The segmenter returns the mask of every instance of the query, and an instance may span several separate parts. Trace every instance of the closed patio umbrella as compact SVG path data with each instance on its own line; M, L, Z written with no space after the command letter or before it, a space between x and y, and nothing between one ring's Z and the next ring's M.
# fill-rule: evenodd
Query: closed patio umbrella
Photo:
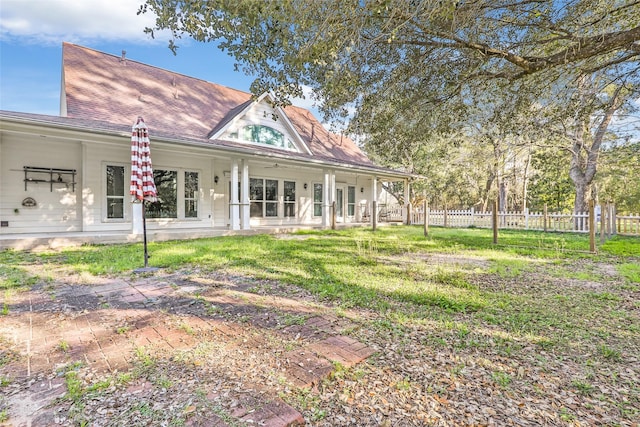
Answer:
M148 133L148 129L142 117L138 117L137 122L132 126L131 149L131 180L130 193L132 196L132 202L142 204L143 235L144 237L144 268L136 270L136 272L151 271L157 269L148 267L148 257L146 228L145 201L152 202L157 202L157 192L154 180L152 164L150 154L150 142Z

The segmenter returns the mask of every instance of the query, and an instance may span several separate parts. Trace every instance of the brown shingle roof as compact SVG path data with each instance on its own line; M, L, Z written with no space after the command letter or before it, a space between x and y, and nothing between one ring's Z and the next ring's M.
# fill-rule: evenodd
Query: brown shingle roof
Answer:
M68 43L63 43L63 78L67 117L89 120L97 120L118 124L131 125L137 116L143 116L147 124L155 133L178 139L182 138L199 140L221 146L228 146L227 142L208 140L208 135L229 120L233 111L242 111L241 106L251 100L251 94L127 59ZM294 106L285 108L285 113L313 154L313 158L370 166L374 166L351 139L331 133L307 110Z

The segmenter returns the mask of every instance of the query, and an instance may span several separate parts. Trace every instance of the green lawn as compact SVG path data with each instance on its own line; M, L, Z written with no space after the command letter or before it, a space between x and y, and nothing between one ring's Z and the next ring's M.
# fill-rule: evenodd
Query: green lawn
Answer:
M485 316L491 318L495 307L508 305L529 306L522 301L527 295L511 295L486 289L473 282L478 274L496 274L502 277L519 277L541 266L553 266L554 274L569 278L591 277L599 273L571 267L582 258L615 264L621 276L634 287L640 274L632 255L640 256L640 239L619 237L610 240L601 247L598 255L588 254L588 237L584 235L514 231L501 231L499 245L493 245L491 230L432 228L426 239L420 227L385 227L374 232L369 229L352 229L337 231L309 231L284 239L269 235L212 238L186 241L149 243L150 265L160 267L167 271L194 267L206 271L221 270L294 284L343 307L372 307L378 310L389 310L395 302L410 302L418 312L433 307L446 311L461 312L482 310ZM30 275L28 266L34 263L53 266L63 266L77 273L101 275L128 274L143 263L141 244L126 245L88 246L57 252L37 254L9 251L0 252L0 289L8 290L25 288L46 278ZM481 265L465 262L462 267L449 263L433 268L433 263L419 261L435 254L485 260ZM519 310L520 321L525 322L528 315Z
M149 243L150 265L160 267L159 274L179 271L185 275L204 276L215 271L267 280L256 280L255 292L268 295L269 287L281 283L305 289L319 302L332 308L338 316L354 313L361 326L352 332L358 338L400 355L407 348L407 364L421 352L453 352L463 360L474 360L473 364L452 368L451 376L477 375L487 381L485 367L500 359L509 373L493 369L488 378L500 388L524 399L533 394L552 402L556 395L539 388L550 384L524 381L522 372L540 372L541 378L561 378L552 386L570 390L573 397L588 400L589 416L596 416L599 405L604 405L622 421L640 417L640 385L627 377L629 364L640 352L640 238L615 237L598 248L598 254L590 254L587 235L514 231L501 231L499 245L492 245L492 230L432 228L426 239L421 227L393 226L373 230L361 228L336 231L312 231L284 236L266 235ZM0 289L8 302L12 293L46 284L66 274L128 276L144 264L141 244L90 246L49 253L0 252ZM396 368L402 389L416 387L420 380L399 364ZM560 419L579 417L569 409L559 408ZM7 315L11 307L5 303L1 314ZM367 369L377 370L375 358ZM342 374L357 379L356 371Z

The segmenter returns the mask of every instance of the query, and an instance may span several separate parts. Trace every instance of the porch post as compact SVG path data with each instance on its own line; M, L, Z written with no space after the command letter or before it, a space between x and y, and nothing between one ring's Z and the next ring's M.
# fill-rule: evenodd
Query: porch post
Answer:
M375 231L378 220L378 214L377 210L378 210L377 204L378 200L378 194L377 185L378 177L374 176L372 180L372 185L371 189L372 193L372 210L371 212L372 224Z
M131 220L132 226L132 234L137 235L143 235L142 210L142 203L131 203L132 211L132 216Z
M249 167L247 159L242 159L241 163L242 167L241 180L241 229L250 229L250 212L249 189Z
M76 200L79 200L80 203L75 203L78 207L80 217L82 218L82 227L81 231L86 231L88 227L89 223L89 216L87 212L88 202L85 198L89 195L84 191L85 188L89 188L87 173L81 173L81 178L80 197L76 196ZM81 144L82 150L82 164L83 166L88 164L87 142L83 141ZM104 169L101 168L101 174L104 174ZM126 218L126 213L124 213L124 217ZM127 175L125 170L125 172L125 178ZM101 216L106 214L101 214ZM1 159L1 152L0 157Z
M329 172L330 176L329 200L330 208L330 222L333 222L333 219L336 214L336 177L335 170L331 169Z
M406 225L410 225L411 221L410 214L410 194L409 181L408 179L404 179L404 197L405 209L403 209L403 221Z
M596 231L595 208L595 204L593 198L589 202L589 209L588 226L589 230L590 250L591 253L596 253L596 246L595 241Z
M230 222L232 230L240 230L239 217L240 215L239 206L238 183L239 179L238 160L233 158L232 162L231 173L231 193L230 197L231 215Z
M330 189L330 174L329 170L325 169L323 171L323 177L322 214L322 227L329 227L330 223L330 208L331 204L330 197L331 192Z

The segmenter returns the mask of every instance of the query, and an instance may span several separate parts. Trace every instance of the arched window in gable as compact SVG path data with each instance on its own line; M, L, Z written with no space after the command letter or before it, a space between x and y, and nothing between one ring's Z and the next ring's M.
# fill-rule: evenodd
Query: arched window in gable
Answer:
M237 132L230 133L231 138L254 143L294 151L298 150L291 140L285 137L283 133L270 127L262 125L249 125L242 128Z

